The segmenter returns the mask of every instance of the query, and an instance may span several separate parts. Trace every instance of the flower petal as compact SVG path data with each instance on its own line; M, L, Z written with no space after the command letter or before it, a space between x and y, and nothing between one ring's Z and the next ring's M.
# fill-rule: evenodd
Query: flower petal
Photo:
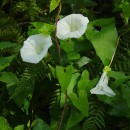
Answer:
M57 26L57 37L60 39L74 38L78 38L82 36L85 32L87 27L88 22L89 22L88 18L83 16L84 15L78 14L72 14L70 15L69 15L58 21Z
M23 61L31 63L39 63L42 59L42 58L46 56L49 48L52 44L51 38L52 37L41 34L36 34L38 35L33 35L29 37L28 38L25 42L24 40L24 44L20 51L22 59L23 59Z
M104 92L102 90L97 87L94 88L89 91L93 94L97 94L104 95Z
M115 94L111 88L109 87L108 86L108 77L106 72L104 71L98 83L95 88L94 88L89 91L93 94L95 94L106 95L110 97L115 96Z
M110 87L106 86L105 89L103 89L105 95L110 96L108 97L112 97L116 95Z
M110 97L112 97L116 95L110 87L106 86L101 86L97 85L97 86L89 91L93 94L95 94L106 95Z

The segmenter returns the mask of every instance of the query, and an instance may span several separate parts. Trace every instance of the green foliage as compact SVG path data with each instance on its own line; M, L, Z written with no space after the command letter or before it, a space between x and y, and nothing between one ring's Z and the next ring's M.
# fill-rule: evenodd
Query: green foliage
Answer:
M20 43L23 39L23 37L22 37L20 28L14 19L10 16L9 16L6 14L2 12L0 12L1 17L0 26L0 39L1 41L16 42Z
M129 95L130 89L128 86L122 85L121 89L122 95L122 96L125 100L126 101L129 108L130 108L130 104L128 100L129 99Z
M37 65L31 66L29 65L25 70L23 73L21 78L16 82L14 82L16 83L12 85L11 83L11 85L9 84L7 88L7 89L9 92L11 100L13 98L18 105L21 106L26 102L26 99L31 100L34 88L35 80L37 76L37 78L40 77L40 79L42 75L42 79L44 75L44 71L43 68L39 67L41 65ZM22 95L22 99L21 97Z
M34 87L34 77L32 77L27 73L29 72L25 72L22 79L20 79L17 83L16 81L15 85L9 85L7 88L8 91L11 99L14 99L17 104L17 105L22 106L22 104L24 104L26 98L29 98L29 101L32 96L33 91ZM21 97L22 95L22 99Z
M12 129L9 125L7 121L4 117L0 117L0 130L12 130Z
M115 7L114 11L118 11L121 10L123 14L123 18L126 25L127 25L129 20L130 14L130 10L129 12L130 8L130 4L129 6L130 2L129 0L125 0L123 1L115 1Z
M130 130L130 81L129 82L130 76L130 25L129 21L130 15L130 0L117 0L113 1L99 0L38 0L1 0L0 3L0 105L0 130L31 130L56 130L61 125L60 130L121 130ZM48 54L39 64L30 64L23 62L19 53L25 39L31 35L38 34L43 33L47 35L51 35L51 37L53 44L51 48L49 48ZM72 13L78 14L82 14L88 18L90 22L84 35L77 39L73 38L65 40L57 39L55 29L56 31L56 25L55 20L58 15L60 19ZM108 66L113 70L108 73L109 78L108 85L117 95L113 97L108 97L104 95L93 95L90 93L90 89L95 87L103 70L104 66ZM57 8L61 3L61 12L58 12ZM110 61L111 61L111 66L109 66Z
M16 10L18 11L16 12L20 12L25 13L25 17L27 14L31 20L34 20L37 15L38 17L39 13L42 13L42 11L39 6L38 6L36 2L38 1L34 0L25 0L23 1L19 1L14 8Z
M71 69L73 69L71 65L67 67L65 71L64 68L61 66L57 66L56 69L56 75L59 81L61 87L61 91L64 93L65 93L70 82L71 81L72 73L73 70Z
M77 60L77 63L78 67L82 67L90 62L92 60L89 58L84 56L80 58L78 62Z
M80 79L78 83L78 91L83 90L87 90L88 94L90 92L88 92L90 88L89 87L88 85L90 81L89 78L89 72L86 70L84 70L81 75Z
M0 75L0 81L8 84L13 85L17 83L18 82L18 78L16 77L17 76L10 72L1 72Z
M15 127L14 130L24 130L24 125L19 125Z
M90 105L88 116L84 123L83 124L83 130L93 130L91 129L95 130L99 129L97 128L102 129L104 126L105 128L105 123L104 119L105 115L104 114L104 110L101 104L97 101L96 102L97 99L96 98L92 98L92 100L91 98L89 103L90 103L89 107Z
M51 0L50 5L50 12L51 12L59 5L60 1L61 0Z
M8 48L14 47L18 45L16 43L6 42L0 42L0 50L2 50Z
M11 63L14 59L14 58L17 56L13 55L11 56L0 58L0 71L1 71L11 64Z
M32 26L30 26L28 33L28 35L38 34L39 33L43 33L48 35L52 32L54 31L54 25L42 23L43 22L32 22L32 24L31 22ZM35 29L32 29L34 25Z
M122 10L127 24L128 24L128 22L130 15L130 7L129 3L123 2L122 6Z
M72 108L71 113L68 120L67 125L67 129L66 127L67 130L71 128L73 126L78 123L83 119L84 115L83 114L78 112L74 109L73 110Z
M42 120L41 119L37 119L33 121L31 126L33 127L33 130L44 130L42 129L46 130L50 130L49 126Z
M117 32L114 25L114 21L111 17L110 19L102 19L91 22L88 27L87 31L86 36L92 43L96 51L96 52L102 61L104 65L108 65L115 51L115 47L117 42ZM99 27L100 29L101 30L97 30L96 27Z
M1 116L0 119L0 130L13 130L12 128L4 117ZM15 127L14 130L20 130L24 130L24 125L19 125Z
M83 113L86 117L88 114L88 106L87 95L85 90L81 90L80 92L79 90L78 97L77 97L75 93L71 93L69 96L74 106L81 112L82 112L82 115Z

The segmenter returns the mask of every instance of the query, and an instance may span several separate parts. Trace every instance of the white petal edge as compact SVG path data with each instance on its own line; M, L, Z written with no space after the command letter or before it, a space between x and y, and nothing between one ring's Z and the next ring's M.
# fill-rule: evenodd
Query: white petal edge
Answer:
M32 35L28 37L26 41L24 41L24 44L20 51L21 56L23 60L24 61L30 63L39 63L42 59L43 58L46 56L49 48L52 44L51 37L43 34L35 34L37 35ZM44 45L43 49L40 54L37 54L36 49L36 47L40 45L40 43L43 47Z
M57 34L56 34L59 39L75 38L78 38L82 36L85 32L87 28L87 25L89 21L87 17L85 17L81 14L73 14L69 15L65 17L58 21L57 26ZM71 26L75 26L74 29L76 26L76 30L72 31L71 30L70 32L71 28L74 28Z
M105 85L105 89L99 89L99 87L97 85L96 87L90 90L91 94L95 94L104 95L108 95L106 96L112 97L116 95L110 87L106 86Z
M106 96L112 97L116 95L113 91L108 85L108 77L106 72L104 70L103 74L102 74L100 79L95 88L94 88L89 91L93 94L108 95Z

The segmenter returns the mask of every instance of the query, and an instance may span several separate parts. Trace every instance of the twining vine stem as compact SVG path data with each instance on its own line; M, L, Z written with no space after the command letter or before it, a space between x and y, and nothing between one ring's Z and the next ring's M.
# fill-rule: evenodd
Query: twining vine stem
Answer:
M57 29L57 24L61 10L62 6L60 1L59 6L58 13L55 20L55 37L56 47L58 54L59 62L61 65L61 52L60 47L58 41L58 39L56 35Z
M59 44L58 39L56 35L57 29L57 24L61 10L62 6L60 1L59 6L58 13L55 20L55 37L56 47L58 54L59 62L61 65L61 52ZM61 128L62 123L64 116L67 104L67 97L68 99L67 90L65 96L65 101L62 113L59 125L58 126L58 130L62 129Z
M65 101L62 113L60 122L58 126L58 130L62 129L61 128L62 123L64 116L67 105L67 99L68 97L67 92L66 90Z

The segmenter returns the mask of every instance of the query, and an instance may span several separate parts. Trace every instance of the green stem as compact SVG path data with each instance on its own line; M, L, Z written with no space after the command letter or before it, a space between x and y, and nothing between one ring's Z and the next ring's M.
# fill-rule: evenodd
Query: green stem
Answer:
M112 63L116 53L119 43L121 36L125 35L129 30L130 32L130 28L129 27L126 31L120 34L117 40L115 52L114 53L109 64L109 68L110 67Z
M112 63L116 53L116 51L118 47L120 39L120 35L117 40L116 47L114 54L112 56L111 60L109 64L109 68L110 67Z

